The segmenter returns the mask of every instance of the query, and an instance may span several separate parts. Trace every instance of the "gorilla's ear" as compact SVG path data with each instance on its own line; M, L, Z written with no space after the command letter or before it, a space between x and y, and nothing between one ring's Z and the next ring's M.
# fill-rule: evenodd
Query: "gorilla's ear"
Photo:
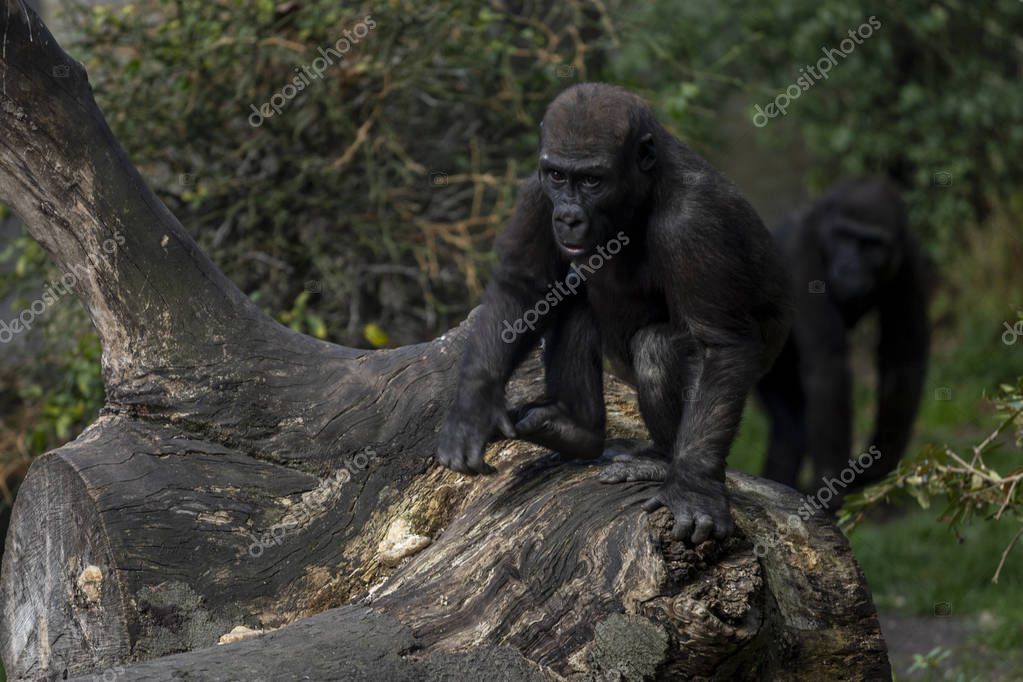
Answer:
M638 165L641 170L648 173L653 169L656 163L656 150L652 133L647 133L640 138L638 145Z

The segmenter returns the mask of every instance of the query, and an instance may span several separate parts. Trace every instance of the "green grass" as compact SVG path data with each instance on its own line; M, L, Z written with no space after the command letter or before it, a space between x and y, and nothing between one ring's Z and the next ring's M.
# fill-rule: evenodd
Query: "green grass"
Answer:
M903 516L883 523L869 523L856 530L850 538L854 553L864 570L878 609L921 615L935 615L936 606L947 604L952 615L981 617L990 628L985 635L985 643L1000 649L1023 647L1023 573L1020 554L1011 555L997 585L990 583L1003 549L1017 529L1010 523L979 523L963 528L959 540L945 525L934 522L939 509L925 510L914 509Z

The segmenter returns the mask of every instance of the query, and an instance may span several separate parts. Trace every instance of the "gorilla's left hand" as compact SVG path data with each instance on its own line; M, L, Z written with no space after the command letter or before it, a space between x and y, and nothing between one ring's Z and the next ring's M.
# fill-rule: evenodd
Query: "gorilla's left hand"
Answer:
M462 473L491 474L497 471L484 460L485 447L495 434L501 434L508 438L515 438L515 432L504 405L497 401L480 401L471 409L458 410L449 415L440 437L436 457L437 461L446 467Z
M676 471L670 471L666 481L657 493L644 504L644 511L651 512L664 505L671 511L674 521L672 536L674 540L688 540L695 546L712 537L722 539L730 535L734 528L729 509L724 482L701 475L680 474Z

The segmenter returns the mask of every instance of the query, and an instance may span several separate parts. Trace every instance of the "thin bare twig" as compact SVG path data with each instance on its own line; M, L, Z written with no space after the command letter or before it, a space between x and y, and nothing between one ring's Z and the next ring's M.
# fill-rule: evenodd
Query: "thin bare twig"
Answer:
M1023 413L1023 406L1010 414L1008 418L1001 423L995 430L978 445L973 448L974 454L974 463L981 459L982 452L989 447L997 437Z
M1015 544L1023 534L1023 525L1020 527L1004 550L997 568L992 580L993 584L997 584L999 579L1000 573L1005 563L1009 553Z

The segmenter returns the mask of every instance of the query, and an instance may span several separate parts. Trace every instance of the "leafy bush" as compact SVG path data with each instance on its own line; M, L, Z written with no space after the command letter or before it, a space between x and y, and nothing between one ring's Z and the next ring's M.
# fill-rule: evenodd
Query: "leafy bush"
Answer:
M300 329L352 345L414 342L446 330L463 316L485 283L491 240L513 203L517 180L535 153L536 124L548 99L587 71L587 60L596 58L605 42L606 19L587 3L524 3L518 15L481 0L455 0L438 4L402 0L347 6L331 1L149 0L123 8L78 6L71 17L82 32L74 52L85 61L98 100L115 133L156 191L230 277L271 312L287 311L290 325L297 307L313 315Z
M105 396L100 369L101 349L98 338L92 330L83 308L73 300L59 300L36 319L37 327L32 336L32 362L22 365L16 374L4 375L0 385L7 384L17 396L19 402L30 406L32 424L25 433L26 452L37 454L62 444L79 432L95 418ZM26 309L39 295L44 275L55 274L42 248L33 239L23 236L16 239L0 252L0 264L10 269L0 273L0 291L17 294L13 301L15 308ZM16 459L21 448L3 454Z

